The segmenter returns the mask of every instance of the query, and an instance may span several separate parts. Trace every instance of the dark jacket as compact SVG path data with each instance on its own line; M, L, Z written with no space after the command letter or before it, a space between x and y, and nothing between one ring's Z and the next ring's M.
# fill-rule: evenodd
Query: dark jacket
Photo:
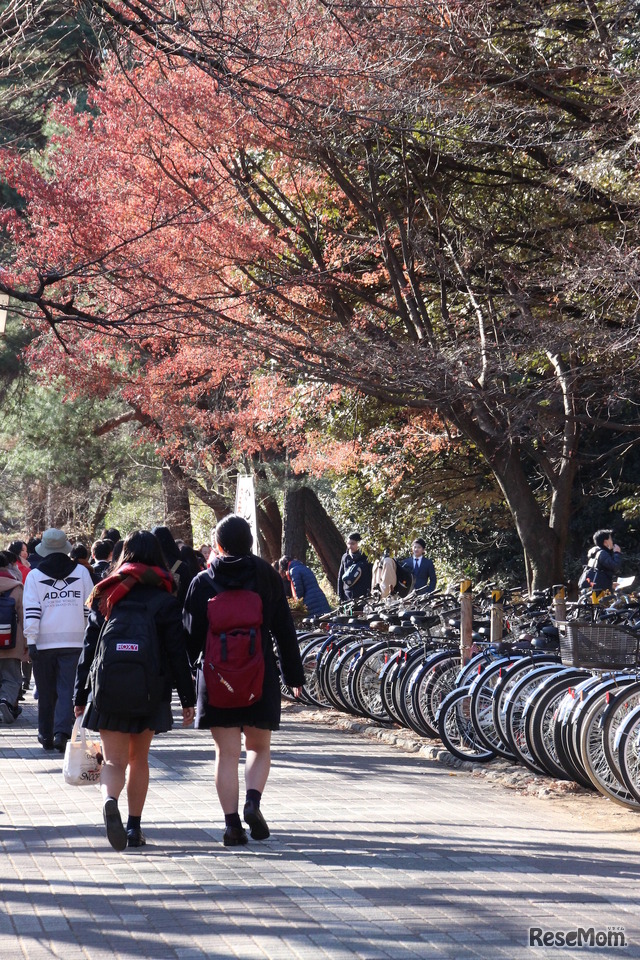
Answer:
M342 557L338 575L337 592L340 599L344 601L355 600L368 595L371 591L372 575L372 566L365 554L361 551L357 551L352 555L348 551ZM361 574L358 580L351 587L345 583L343 577L346 571L355 564L361 569Z
M263 610L262 640L265 665L265 674L262 699L250 707L234 708L215 708L208 704L202 672L198 672L198 699L196 727L235 726L251 725L266 729L278 729L280 717L280 671L286 684L291 687L303 686L305 679L295 628L286 598L282 579L270 564L254 555L235 557L217 556L209 568L191 581L184 608L184 623L188 636L188 649L192 664L196 664L205 649L208 628L207 609L208 601L222 590L244 589L257 591L262 598ZM277 648L280 670L275 655L274 642Z
M325 595L319 586L315 575L311 569L300 561L292 559L288 568L288 575L292 581L295 592L296 598L303 601L310 615L317 616L330 612L331 608Z
M196 702L194 684L186 648L181 609L177 599L170 594L156 588L136 584L127 595L125 599L144 603L162 596L157 601L155 620L163 661L166 666L166 677L163 701L170 701L173 687L177 689L183 707L194 706ZM100 630L105 621L94 599L85 633L84 644L77 669L74 696L74 705L82 707L86 705L89 695L87 684L91 665L95 656Z
M588 553L588 567L595 567L597 571L595 581L592 585L592 589L597 591L612 590L614 580L618 578L621 562L621 553L602 547L593 546Z
M429 593L436 589L436 574L434 564L432 560L425 556L421 556L418 568L414 569L414 558L410 557L401 562L401 566L412 573L414 580L414 590L418 590L423 589L423 593Z

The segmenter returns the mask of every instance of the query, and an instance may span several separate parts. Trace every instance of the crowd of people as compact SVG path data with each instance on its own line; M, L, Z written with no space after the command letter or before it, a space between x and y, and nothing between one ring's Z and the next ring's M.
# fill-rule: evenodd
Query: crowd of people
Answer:
M65 753L77 717L85 728L100 733L103 758L100 780L106 836L115 850L145 845L141 822L149 781L149 752L154 735L171 730L173 689L181 701L183 724L210 730L215 747L214 779L225 822L222 842L229 847L249 842L243 819L253 839L266 839L270 832L260 806L270 767L271 736L280 724L280 674L297 695L305 680L288 596L302 601L310 615L321 616L332 609L310 566L288 555L271 565L252 554L252 531L244 518L232 514L217 525L212 543L195 550L174 537L166 525L132 533L123 539L118 529L109 528L90 546L70 542L62 530L48 528L39 539L12 542L0 556L0 620L11 619L0 639L0 722L11 725L21 713L20 702L34 680L38 712L37 739L44 750ZM425 556L425 540L414 540L411 557L400 565L387 554L372 565L361 548L361 534L349 534L335 589L340 601L355 601L375 590L384 597L402 583L432 591L437 583L433 562ZM224 673L226 666L209 661L211 632L226 652L228 637L250 636L259 649L260 683L258 694L247 700L230 702L212 692L215 671L229 690L243 674ZM144 651L155 647L159 652L158 678L154 688ZM245 752L245 801L240 819L239 770L243 736ZM123 668L111 651L135 649L137 654ZM243 624L243 611L256 604L259 612L251 630ZM128 819L123 822L118 801L126 789ZM215 618L232 610L232 619L219 627ZM133 703L148 686L142 706Z
M181 700L183 724L210 730L215 746L214 779L225 822L223 837L224 846L242 846L249 841L239 813L239 764L244 736L246 793L242 814L252 839L263 840L271 834L260 805L270 768L271 736L280 724L280 673L297 696L305 680L296 635L281 576L266 562L252 554L253 536L245 519L232 514L216 526L213 548L206 546L197 551L175 540L167 526L132 533L122 540L118 530L105 530L89 551L81 544L72 544L61 529L48 529L37 542L11 544L12 550L0 551L0 596L9 595L13 621L6 638L14 641L0 648L0 718L11 725L22 711L19 702L29 685L22 668L32 665L38 711L38 740L44 750L65 752L77 717L85 728L100 732L103 759L100 780L106 836L115 850L146 845L141 819L149 784L149 751L155 734L169 731L173 723L171 703L174 688ZM239 636L242 632L242 602L251 594L259 605L260 616L257 633L262 669L259 692L253 702L220 706L210 692L205 671L212 622L211 604L225 594L239 610ZM158 681L142 707L132 705L145 676L149 680L149 660L142 664L142 649L150 636L157 652ZM113 650L137 651L136 656L118 670L106 659ZM124 823L118 801L126 788L128 818ZM107 646L108 631L122 642ZM109 676L115 691L108 700Z

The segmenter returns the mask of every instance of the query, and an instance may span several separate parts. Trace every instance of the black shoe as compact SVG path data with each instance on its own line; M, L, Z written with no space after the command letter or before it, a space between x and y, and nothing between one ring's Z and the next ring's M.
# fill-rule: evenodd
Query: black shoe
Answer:
M15 721L16 717L15 710L9 702L5 699L0 699L0 717L4 723L11 724Z
M103 816L108 840L112 847L119 852L123 851L127 847L128 837L119 812L116 799L110 798L105 801L103 808Z
M42 746L44 750L48 751L52 751L54 748L54 743L52 738L46 738L41 735L38 735L38 741Z
M244 828L240 827L226 826L223 837L223 844L226 846L240 846L248 844L248 837Z
M65 753L66 744L70 738L67 734L55 734L53 741L53 748L61 753Z
M18 700L20 701L24 701L25 699L25 694L22 688L18 695Z
M128 828L126 832L127 836L127 847L141 847L146 845L146 839L140 828Z
M267 839L270 835L270 830L259 808L254 801L249 800L245 804L243 814L243 818L250 828L251 837L256 840L262 840Z

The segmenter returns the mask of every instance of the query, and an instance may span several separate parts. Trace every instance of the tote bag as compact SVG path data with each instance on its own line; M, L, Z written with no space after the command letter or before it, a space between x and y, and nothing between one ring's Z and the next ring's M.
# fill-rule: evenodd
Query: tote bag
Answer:
M100 778L100 765L102 761L102 751L100 739L98 734L91 732L87 735L86 729L81 726L82 717L78 717L75 722L71 737L66 745L63 766L63 775L65 782L71 785L78 786L97 784Z

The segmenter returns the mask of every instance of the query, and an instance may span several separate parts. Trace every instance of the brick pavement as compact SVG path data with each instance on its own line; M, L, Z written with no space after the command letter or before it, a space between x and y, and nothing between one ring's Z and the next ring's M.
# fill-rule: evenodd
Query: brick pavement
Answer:
M640 920L638 904L640 817L599 797L580 796L561 801L519 796L502 787L358 735L323 727L297 708L287 709L282 730L276 735L273 770L262 807L274 831L271 840L234 850L221 846L222 826L212 779L212 745L208 733L177 729L152 744L152 781L144 819L149 846L117 855L104 840L98 788L72 788L62 783L60 755L44 753L35 740L35 707L29 699L17 725L0 727L0 825L1 861L0 960L108 960L202 960L206 957L283 960L405 960L437 958L496 960L563 956L640 957ZM614 924L624 927L628 948L594 947L573 950L527 946L530 925L549 931L581 928L605 931Z

